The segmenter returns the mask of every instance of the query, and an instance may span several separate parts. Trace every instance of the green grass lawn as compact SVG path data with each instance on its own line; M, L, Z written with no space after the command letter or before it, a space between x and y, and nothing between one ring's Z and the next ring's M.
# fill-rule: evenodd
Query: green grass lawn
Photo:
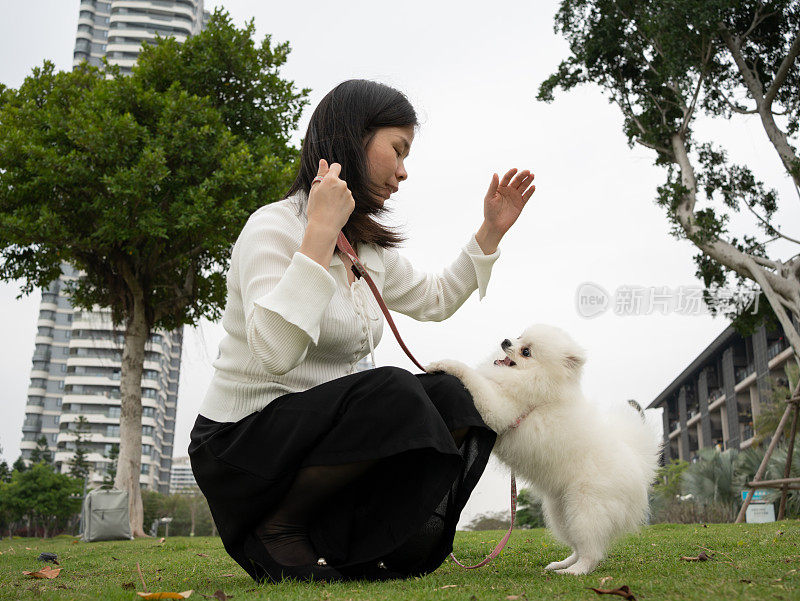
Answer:
M73 542L74 538L0 540L0 599L76 599L135 600L142 589L136 565L138 561L150 591L195 591L189 599L200 600L220 589L238 601L254 599L285 600L391 600L472 601L518 599L605 600L622 599L617 596L600 596L586 587L615 588L626 584L638 600L709 600L726 599L781 600L800 599L800 522L792 520L769 524L655 525L617 543L592 575L577 577L545 573L544 566L569 554L567 549L553 540L545 530L516 530L502 555L484 569L464 570L448 560L439 570L423 578L383 583L355 582L320 585L297 583L258 586L226 555L218 538L168 538L162 545L155 539L91 543ZM503 532L458 532L455 542L456 554L462 562L475 563L489 553ZM54 580L36 580L22 574L22 570L36 570L45 565L35 560L41 551L57 552L62 570ZM697 556L703 546L718 553L707 562L682 561L680 556Z

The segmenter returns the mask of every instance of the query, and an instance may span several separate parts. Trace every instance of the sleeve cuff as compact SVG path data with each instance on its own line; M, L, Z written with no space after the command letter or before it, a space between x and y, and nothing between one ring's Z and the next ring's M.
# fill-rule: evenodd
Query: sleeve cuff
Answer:
M478 285L479 301L485 296L489 281L493 264L500 257L500 251L499 247L493 254L484 254L480 246L477 241L475 234L473 234L464 249L471 260L475 271Z
M279 315L286 321L295 325L307 333L315 345L318 343L320 332L320 322L336 290L336 282L332 275L317 262L298 251L294 253L292 260L278 284L267 294L255 300L254 304Z

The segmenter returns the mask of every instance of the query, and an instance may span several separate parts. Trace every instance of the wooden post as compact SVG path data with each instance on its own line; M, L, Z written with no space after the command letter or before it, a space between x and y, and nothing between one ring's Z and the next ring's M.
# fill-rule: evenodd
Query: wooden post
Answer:
M790 438L787 453L786 463L784 471L784 479L790 479L790 475L793 456L793 452L798 424L798 411L800 411L800 404L793 398L794 411L793 415L792 424L790 431ZM785 510L788 493L788 483L784 483L781 490L781 497L777 519L782 520L785 516Z
M768 448L753 480L750 484L755 483L761 480L763 476L770 458L782 434L784 427L793 408L793 403L789 402ZM751 488L734 523L741 523L744 521L746 510L752 499L755 489Z

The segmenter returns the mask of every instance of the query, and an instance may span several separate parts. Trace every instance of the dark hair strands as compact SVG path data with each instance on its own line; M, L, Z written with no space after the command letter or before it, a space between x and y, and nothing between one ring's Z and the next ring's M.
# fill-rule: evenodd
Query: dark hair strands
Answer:
M320 158L330 163L339 163L342 168L339 177L347 183L355 201L355 207L342 231L354 247L359 243L373 244L385 248L400 246L406 238L393 229L380 223L374 218L391 211L375 199L383 191L371 186L365 148L379 127L419 127L416 112L403 93L387 85L363 79L354 79L341 82L322 99L312 115L301 149L300 166L295 180L284 198L288 198L300 191L309 192L312 182L318 171ZM307 209L302 201L299 206L300 214Z

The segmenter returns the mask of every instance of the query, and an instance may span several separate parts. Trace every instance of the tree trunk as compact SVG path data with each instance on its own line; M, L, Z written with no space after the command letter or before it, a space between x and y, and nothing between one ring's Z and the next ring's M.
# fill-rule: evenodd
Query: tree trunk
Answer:
M142 418L141 385L145 345L149 332L146 320L143 298L139 295L134 295L133 315L129 319L125 333L120 386L121 395L120 442L117 471L114 483L115 488L129 491L129 508L131 532L136 537L143 537L147 536L143 529L143 507L140 484L142 439Z
M190 530L190 536L195 536L195 530L197 507L197 499L193 496L190 502L190 517L191 521Z

